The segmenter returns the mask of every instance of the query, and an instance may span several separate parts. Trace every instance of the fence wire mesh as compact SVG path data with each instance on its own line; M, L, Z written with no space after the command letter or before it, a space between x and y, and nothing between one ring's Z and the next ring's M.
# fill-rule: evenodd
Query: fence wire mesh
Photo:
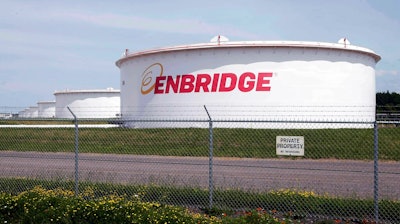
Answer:
M0 152L1 180L0 191L18 193L38 185L48 188L76 189L78 193L90 188L99 196L112 192L124 195L136 195L143 200L183 206L198 210L217 209L242 210L259 208L277 213L291 213L303 218L324 217L378 220L383 223L400 223L400 189L398 185L400 178L400 130L398 121L382 122L374 129L374 122L344 122L338 121L316 122L303 121L217 120L208 119L198 120L159 120L79 119L75 121L70 119L14 119L5 120L0 126ZM277 136L300 136L304 138L304 156L277 155ZM374 161L375 150L379 149L379 160Z

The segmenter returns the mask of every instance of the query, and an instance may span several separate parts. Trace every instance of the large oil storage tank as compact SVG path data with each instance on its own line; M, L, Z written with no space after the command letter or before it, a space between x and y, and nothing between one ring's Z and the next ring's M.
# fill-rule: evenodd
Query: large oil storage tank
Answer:
M301 120L312 121L358 121L371 122L375 120L375 66L381 57L369 49L352 45L344 38L337 43L286 41L272 41L216 42L162 48L130 53L127 49L123 56L115 64L120 68L121 88L121 111L123 120L148 119L206 119L209 117L202 106L206 105L213 120L246 120L297 121ZM141 127L138 123L128 121L127 126Z
M38 117L41 118L54 118L55 116L55 108L56 102L54 101L39 101L38 103L37 101L38 111Z
M77 118L115 118L119 116L120 112L120 90L115 90L112 88L106 88L108 89L90 90L74 90L56 91L54 94L56 99L55 108L55 118L73 118L73 116L68 109L68 106Z

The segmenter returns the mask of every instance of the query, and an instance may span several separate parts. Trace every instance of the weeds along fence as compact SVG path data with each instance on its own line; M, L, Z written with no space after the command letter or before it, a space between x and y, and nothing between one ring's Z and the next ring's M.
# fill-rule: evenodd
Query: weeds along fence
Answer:
M239 211L259 208L273 213L294 214L300 217L324 217L362 219L391 223L400 223L400 190L398 186L400 178L400 130L398 121L382 122L299 121L237 120L214 120L210 117L202 120L156 120L84 119L9 119L0 121L0 191L18 193L38 185L48 188L64 188L74 190L76 194L92 193L99 196L111 193L139 197L143 200L185 206L191 209L201 209L207 211Z

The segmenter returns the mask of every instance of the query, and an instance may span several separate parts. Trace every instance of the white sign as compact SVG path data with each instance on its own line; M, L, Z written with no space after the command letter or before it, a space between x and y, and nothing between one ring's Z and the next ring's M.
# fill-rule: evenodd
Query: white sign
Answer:
M304 136L276 136L276 153L277 155L298 156L304 156Z

